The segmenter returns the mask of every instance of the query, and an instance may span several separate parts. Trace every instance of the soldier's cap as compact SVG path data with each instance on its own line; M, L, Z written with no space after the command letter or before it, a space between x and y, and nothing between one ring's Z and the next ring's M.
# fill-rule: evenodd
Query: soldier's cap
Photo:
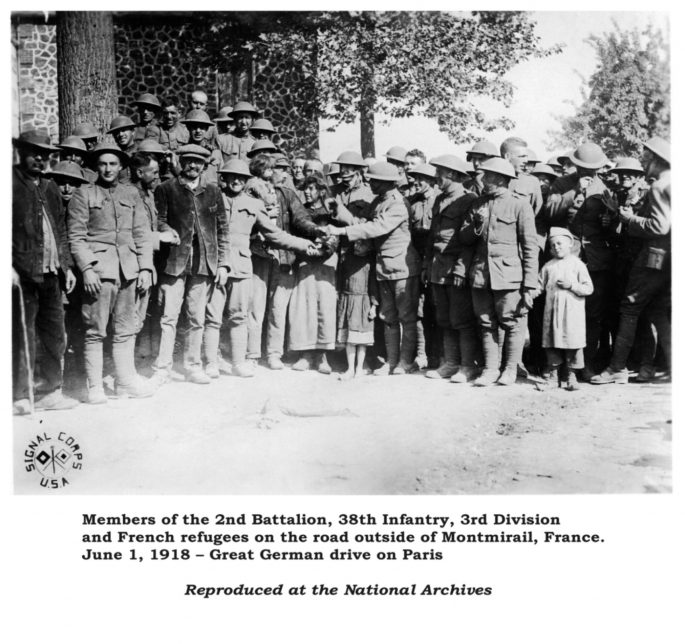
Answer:
M252 158L260 153L267 154L273 153L278 151L278 149L271 141L267 140L256 140L253 144L249 151L247 153L247 158Z
M61 142L57 144L57 147L63 150L74 150L81 153L85 154L87 150L82 138L77 136L72 136L67 137Z
M239 159L231 159L224 164L219 171L220 174L233 174L245 177L249 179L252 175L249 170L248 164Z
M533 175L547 175L556 178L557 174L550 165L541 163L537 163L532 172L530 173Z
M181 119L181 123L188 125L189 124L200 124L210 126L214 124L207 113L203 110L198 109L194 109L189 111L186 115L184 119Z
M620 157L616 159L616 165L612 168L613 172L631 172L635 173L644 174L644 170L639 160L634 158L628 157Z
M102 154L114 154L119 158L123 165L127 165L130 160L128 155L123 150L112 144L105 142L100 142L88 153L90 158L94 163Z
M268 132L272 134L276 133L275 129L269 120L265 119L258 119L253 122L253 125L248 129L252 130Z
M528 156L527 163L529 163L533 162L537 164L542 163L541 159L540 159L534 151L529 148L527 148L527 154Z
M435 178L436 173L435 170L435 166L428 163L420 164L416 166L412 169L406 172L409 175L416 175L425 176L431 178Z
M608 161L600 146L592 142L587 142L582 144L571 154L570 159L575 166L587 169L599 169L606 165Z
M232 110L232 107L222 107L220 110L218 115L214 118L214 122L218 123L219 122L232 122L233 118L229 115Z
M494 157L485 161L481 166L481 171L495 173L514 179L517 177L515 170L509 161L499 157Z
M60 161L55 166L45 173L49 178L63 178L83 184L89 183L87 179L84 177L82 169L77 163L70 161Z
M445 155L441 155L430 159L429 164L435 167L440 167L455 171L464 175L469 176L469 172L471 169L466 163L466 162L454 155L449 154Z
M207 162L209 159L211 154L209 150L202 146L194 144L187 144L180 147L178 151L179 158L195 158Z
M568 229L560 227L551 227L549 231L549 238L561 236L566 237L573 241L574 239L573 235Z
M153 139L145 139L139 143L137 148L137 152L145 153L148 154L165 155L166 151L164 147Z
M547 161L547 165L554 168L555 166L559 168L561 168L562 167L561 158L562 157L554 156Z
M364 160L359 153L352 151L343 151L338 157L335 162L340 165L344 165L353 166L361 168L368 167Z
M670 142L659 136L651 137L647 142L644 143L644 147L660 158L665 161L670 165L671 161L670 148Z
M489 141L485 140L481 140L476 142L470 150L466 152L466 158L468 162L471 156L475 154L487 156L491 157L494 156L496 157L500 155L499 151L494 144Z
M156 96L150 93L143 93L132 103L135 105L141 105L151 107L155 110L161 110L162 106L160 102Z
M93 124L87 122L78 125L73 129L72 134L73 136L77 136L83 139L90 139L99 137L99 133Z
M379 181L397 183L402 178L396 166L388 162L380 161L370 166L367 178Z
M31 130L20 133L19 137L13 137L12 140L14 145L21 148L30 148L39 149L46 152L54 152L59 150L50 143L50 137L45 133L38 130Z
M279 154L281 155L276 156L274 160L274 167L285 168L290 168L291 166L290 162L284 154Z
M250 103L246 101L238 101L233 107L229 115L230 116L235 119L238 113L247 113L251 114L255 118L259 118L260 113L255 106Z
M338 163L334 162L329 164L327 171L325 173L326 176L334 176L339 174L340 172L340 166Z
M395 161L403 164L407 153L406 149L400 146L393 146L386 152L385 156L388 161Z
M120 115L113 118L107 131L108 135L122 129L135 129L136 125L131 118L126 116Z
M574 151L570 151L557 157L558 161L562 166L566 163L572 163L571 156L572 158L573 152Z

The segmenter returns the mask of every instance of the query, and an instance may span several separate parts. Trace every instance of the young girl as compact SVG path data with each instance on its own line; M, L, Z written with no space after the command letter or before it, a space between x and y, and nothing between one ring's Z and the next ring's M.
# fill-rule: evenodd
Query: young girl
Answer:
M541 290L545 292L545 304L543 320L543 337L542 342L547 358L547 367L543 375L543 387L558 383L558 368L565 363L568 371L567 389L571 391L578 389L576 372L584 368L583 349L586 343L585 305L584 298L593 293L593 285L585 264L571 252L574 239L571 233L565 228L551 227L549 241L553 258L545 264L540 273L539 284Z
M378 300L378 291L375 276L375 264L372 243L367 240L359 240L347 247L339 267L339 293L337 319L338 331L337 342L345 345L348 368L340 377L341 381L364 375L364 362L367 346L374 345L374 322Z

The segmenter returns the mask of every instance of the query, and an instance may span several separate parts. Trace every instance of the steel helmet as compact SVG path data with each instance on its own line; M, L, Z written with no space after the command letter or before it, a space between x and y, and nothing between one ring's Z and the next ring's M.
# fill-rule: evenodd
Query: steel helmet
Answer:
M380 181L396 183L402 178L396 166L388 162L382 162L382 161L374 164L370 167L367 176L370 179Z
M82 184L90 183L84 177L82 169L78 164L71 161L60 161L51 169L45 174L51 178L59 177L77 181Z
M403 164L407 153L407 150L400 146L393 146L386 152L385 156L388 161L395 161Z
M474 144L474 145L470 150L466 152L466 158L469 162L471 154L477 154L491 157L495 156L500 156L499 151L494 144L489 141L485 140L480 140Z
M637 173L644 174L644 170L639 160L629 157L620 157L616 159L616 164L612 171L617 172L632 172Z
M412 170L407 171L407 175L419 175L431 178L435 178L435 167L427 163L416 165Z
M570 161L576 166L587 169L599 169L606 165L608 160L598 144L591 142L587 142L580 145L570 156Z
M327 171L325 172L326 176L334 176L339 174L340 172L340 166L338 163L334 162L335 163L330 163Z
M485 161L481 166L480 170L499 174L513 179L517 178L516 172L510 162L500 157L494 157Z
M77 136L84 139L98 138L99 134L98 130L90 123L86 122L78 125L73 129L72 134L73 136Z
M527 148L528 161L526 162L530 163L533 162L537 164L542 163L541 159L540 159L534 151L529 148Z
M468 176L471 169L466 162L454 155L447 154L432 158L429 162L433 167L440 167L455 171L464 175Z
M166 154L166 151L158 142L153 139L145 139L138 144L137 151L142 153L163 155Z
M232 109L227 115L235 119L237 113L249 113L255 118L259 117L259 112L255 106L250 103L246 101L239 101L234 105Z
M124 129L135 129L136 125L132 120L132 119L126 116L120 115L117 116L111 121L109 129L107 131L108 134L114 133L116 131Z
M252 158L260 153L269 154L276 152L278 152L278 148L269 140L256 140L253 144L249 151L247 153L248 158Z
M354 166L362 168L367 166L361 155L353 151L346 151L341 153L336 160L336 164Z
M552 177L557 178L557 174L550 165L541 163L537 163L532 172L530 173L533 175L548 175Z
M180 120L184 124L198 124L210 126L213 125L213 121L212 121L207 113L203 110L193 109L186 114L185 118Z
M218 115L214 118L214 122L228 122L233 121L233 118L228 115L232 112L232 107L222 107L220 110Z
M122 150L116 146L106 142L100 142L88 153L91 160L95 161L103 154L113 154L117 156L123 164L128 164L129 160L129 156Z
M161 110L162 107L160 102L156 96L150 93L143 93L132 103L135 105L142 105L150 107L154 110Z
M644 143L644 147L660 158L665 161L670 165L671 161L670 148L670 142L658 136L650 138L647 142Z
M277 133L270 121L266 119L256 119L253 123L249 130L255 130L268 132L271 134Z
M66 150L74 150L85 154L87 150L82 138L77 136L71 136L66 137L61 143L57 144L58 148Z
M252 176L249 170L248 164L239 159L231 159L224 164L219 171L220 174L233 174L246 177L247 178L251 178Z

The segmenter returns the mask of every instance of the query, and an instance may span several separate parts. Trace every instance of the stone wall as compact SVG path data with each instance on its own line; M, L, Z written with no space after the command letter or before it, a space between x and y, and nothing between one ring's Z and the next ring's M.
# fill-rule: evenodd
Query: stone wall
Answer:
M174 96L187 108L192 89L203 89L209 96L208 110L212 116L224 105L230 105L239 100L248 100L256 104L266 118L271 120L281 136L283 147L291 153L303 151L310 153L318 150L318 123L303 116L298 109L292 91L295 81L302 81L301 71L288 60L260 61L249 69L236 74L219 73L213 60L203 57L194 50L192 43L202 41L203 33L188 17L157 14L122 14L115 14L115 57L119 113L129 115L134 113L132 103L140 93L149 92L159 97ZM19 129L47 129L54 141L58 139L57 70L54 17L47 23L41 20L41 13L15 18L13 27L18 65L18 97ZM178 37L183 30L185 38Z
M20 131L31 129L45 129L55 141L58 136L58 102L56 49L54 24L44 24L20 23L13 28L13 37L17 60L18 126Z

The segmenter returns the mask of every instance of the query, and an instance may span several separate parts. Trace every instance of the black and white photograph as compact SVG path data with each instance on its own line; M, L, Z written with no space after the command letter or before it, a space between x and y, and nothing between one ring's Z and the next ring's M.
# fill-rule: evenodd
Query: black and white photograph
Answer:
M160 5L9 7L10 64L5 69L11 95L4 115L12 134L6 199L12 211L10 297L4 328L6 368L5 488L0 546L10 596L3 640L13 644L223 641L317 643L463 641L523 644L676 641L683 520L678 429L678 357L673 365L672 328L680 309L672 288L671 148L681 149L670 111L677 112L680 17L667 6L609 2L604 6L361 6L230 6L171 3Z
M671 387L670 66L667 13L383 12L15 12L11 13L14 165L12 172L12 341L15 480L16 493L139 494L482 494L670 492L671 488ZM80 449L28 440L42 428L65 433ZM33 468L24 467L25 452L34 451Z

